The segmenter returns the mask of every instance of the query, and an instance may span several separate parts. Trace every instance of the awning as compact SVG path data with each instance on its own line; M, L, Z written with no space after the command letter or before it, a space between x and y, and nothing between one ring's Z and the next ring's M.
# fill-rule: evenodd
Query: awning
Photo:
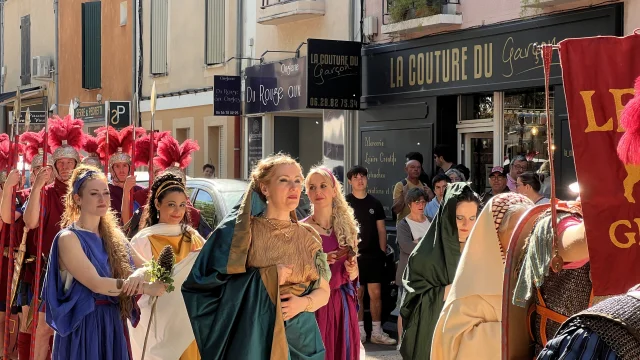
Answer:
M36 86L38 87L26 88L20 90L22 100L29 100L27 99L42 97L44 88L41 86ZM15 100L16 95L16 91L11 91L0 94L0 105L12 104Z

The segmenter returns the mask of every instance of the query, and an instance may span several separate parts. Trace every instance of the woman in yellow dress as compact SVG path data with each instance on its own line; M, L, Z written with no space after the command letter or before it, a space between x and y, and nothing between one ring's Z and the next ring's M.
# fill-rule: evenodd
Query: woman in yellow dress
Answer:
M205 241L194 229L187 225L190 221L187 206L188 198L183 180L174 174L166 173L156 177L151 187L151 193L142 218L144 226L131 241L132 247L147 261L153 259L157 260L159 254L166 245L171 245L175 254L175 264L172 276L176 290L157 299L156 308L148 339L145 360L175 359L186 360L200 360L200 356L182 295L179 289L189 273ZM143 351L143 345L152 308L149 296L142 296L138 301L142 314L138 326L130 329L131 334L132 352L135 359L139 359Z
M200 352L209 360L224 359L249 359L256 360L279 359L304 360L325 360L325 351L314 313L327 303L330 295L329 282L331 274L319 235L311 226L297 221L295 211L299 203L303 182L302 170L299 164L289 156L279 154L260 160L252 172L250 185L243 199L216 229L209 238L182 287L182 291Z

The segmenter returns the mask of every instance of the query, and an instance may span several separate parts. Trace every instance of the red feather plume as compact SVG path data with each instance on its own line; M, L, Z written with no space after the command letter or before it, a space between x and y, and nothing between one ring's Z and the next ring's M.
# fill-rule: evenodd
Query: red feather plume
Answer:
M195 151L199 150L200 148L196 141L189 139L186 140L180 145L177 140L172 137L165 137L158 143L158 157L154 158L154 165L164 169L171 167L174 163L178 163L181 169L185 169L191 163L192 159L191 154Z
M99 148L99 144L97 138L93 136L86 134L85 135L83 150L89 154L95 154L97 153Z
M11 165L10 156L10 148L11 142L7 134L0 134L0 171L8 170Z
M620 124L626 131L621 138L617 148L618 155L624 164L631 165L640 165L640 76L635 81L634 90L635 88L635 96L626 105L620 117Z
M149 134L146 134L136 140L135 145L135 156L133 160L135 167L144 166L148 166L149 162L151 146ZM159 141L167 137L172 137L170 131L165 131L163 132L154 133L154 148L157 153L158 145Z
M69 114L63 118L56 116L50 118L48 124L49 128L48 139L50 148L51 146L51 151L55 151L58 147L62 146L64 141L66 141L68 145L76 149L82 149L84 139L83 132L83 128L84 122L80 119L73 119Z
M39 154L39 149L44 149L44 138L45 130L43 129L39 132L27 132L23 133L20 137L20 141L22 142L25 156L26 163L31 163L34 157Z
M107 127L109 128L102 127L96 130L99 147L98 152L103 158L107 158L114 154L121 148L123 153L131 153L134 142L133 133L133 126L128 126L119 131L112 127ZM136 139L138 139L145 134L145 129L137 127L135 131L136 133ZM108 132L108 154L105 154L106 146L107 134Z

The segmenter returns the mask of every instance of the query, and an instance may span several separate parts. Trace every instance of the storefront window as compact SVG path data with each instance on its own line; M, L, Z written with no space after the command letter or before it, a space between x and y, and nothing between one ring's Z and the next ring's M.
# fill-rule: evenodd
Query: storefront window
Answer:
M506 166L518 155L526 156L528 163L528 171L539 171L544 172L548 165L549 155L547 137L547 119L545 111L545 94L544 89L532 89L504 93L504 162ZM550 121L553 126L553 91L550 91Z
M461 120L493 119L494 110L493 93L488 94L474 94L461 96Z

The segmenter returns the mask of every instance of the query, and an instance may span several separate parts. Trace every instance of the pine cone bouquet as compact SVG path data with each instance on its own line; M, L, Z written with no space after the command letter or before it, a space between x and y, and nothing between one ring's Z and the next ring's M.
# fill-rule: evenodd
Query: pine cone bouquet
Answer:
M173 249L170 245L166 245L162 250L159 255L157 260L151 260L149 265L151 280L151 282L160 281L168 285L166 292L171 292L176 289L173 285L174 281L172 277L173 268L175 264L175 255Z

